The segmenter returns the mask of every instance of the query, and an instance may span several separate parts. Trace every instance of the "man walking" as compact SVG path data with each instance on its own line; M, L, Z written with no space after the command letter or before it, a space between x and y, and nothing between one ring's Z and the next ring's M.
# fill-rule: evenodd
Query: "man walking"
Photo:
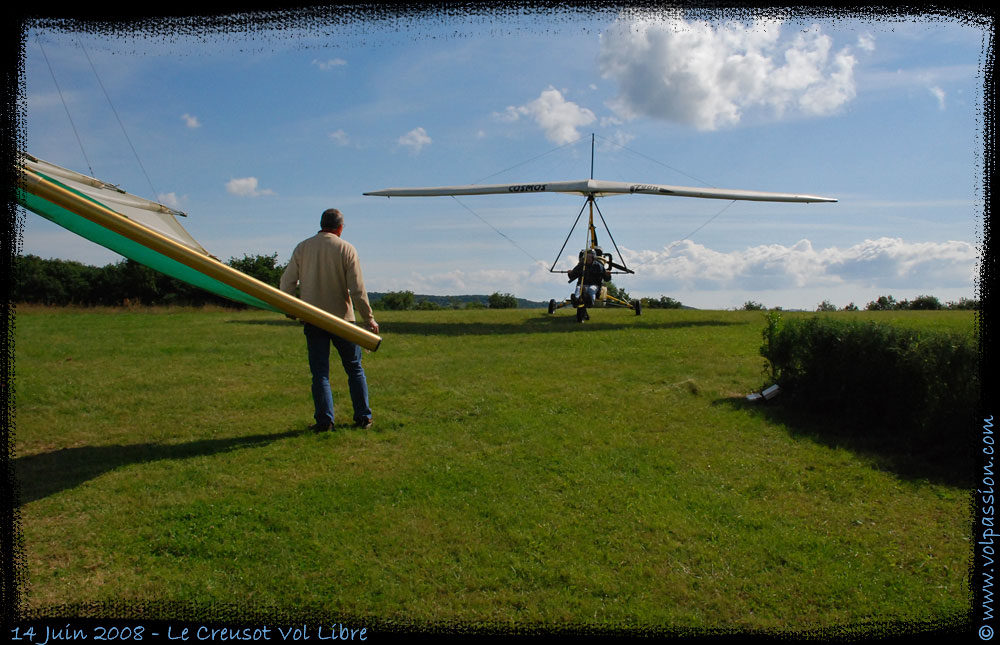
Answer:
M293 295L298 284L301 300L350 322L355 321L354 308L356 304L367 328L377 334L380 328L374 318L364 285L360 264L355 247L341 238L344 226L344 216L338 209L328 209L321 214L321 231L297 245L280 281L280 290ZM367 382L361 362L362 350L360 346L307 323L304 325L311 374L316 423L312 428L317 431L332 430L334 423L333 400L329 381L330 343L338 350L348 381L355 425L364 429L372 427L373 419L369 406Z

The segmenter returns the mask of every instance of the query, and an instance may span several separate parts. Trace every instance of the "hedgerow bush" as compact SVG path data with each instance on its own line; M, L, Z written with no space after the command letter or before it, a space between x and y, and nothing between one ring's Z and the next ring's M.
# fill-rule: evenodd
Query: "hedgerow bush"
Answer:
M974 338L963 334L917 330L874 321L845 321L822 317L783 320L776 311L768 315L761 353L767 360L770 379L781 387L783 400L794 406L848 421L860 422L866 431L878 426L901 437L910 445L926 445L929 439L961 440L955 433L966 429L979 401L977 346Z

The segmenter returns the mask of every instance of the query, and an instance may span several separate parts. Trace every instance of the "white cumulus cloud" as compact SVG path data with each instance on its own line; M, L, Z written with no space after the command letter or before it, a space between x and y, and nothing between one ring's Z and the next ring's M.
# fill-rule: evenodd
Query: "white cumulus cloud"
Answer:
M187 127L192 129L197 128L201 126L200 122L197 117L186 113L181 116L181 118L185 123Z
M410 148L413 154L417 154L424 146L432 143L432 139L427 134L423 127L418 127L399 137L397 141L399 145Z
M813 308L825 298L843 305L852 300L860 306L880 294L893 294L899 299L925 294L940 295L942 301L972 296L978 257L973 245L962 241L908 242L900 238L883 237L841 247L816 248L807 238L790 245L764 244L723 252L686 239L651 251L621 247L627 266L637 273L630 276L615 276L615 284L627 290L633 297L667 295L699 308L737 307L749 298L770 305ZM428 294L492 293L500 285L510 285L500 290L536 300L567 297L573 287L550 273L546 262L518 261L507 267L465 265L448 271L412 272L398 266L384 275L372 276L373 290L406 290ZM572 253L556 269L566 270L576 263Z
M537 98L519 107L508 106L503 113L495 115L500 119L509 122L518 120L522 116L530 117L544 131L546 138L557 144L566 144L580 137L577 128L588 125L596 121L596 117L592 111L564 98L559 90L550 86L545 90Z
M347 61L341 58L334 58L332 59L324 60L314 59L312 63L322 70L326 70L347 65Z
M946 107L946 95L945 91L941 88L937 86L933 86L928 88L930 92L935 98L937 101L939 109L943 111Z
M267 189L258 189L258 179L254 177L247 177L243 178L235 178L226 183L226 190L231 194L243 197L257 197L267 195L275 195L274 191Z
M329 138L336 143L341 146L345 146L349 145L350 141L349 137L343 129L339 129L329 134Z
M749 109L764 109L780 116L793 112L811 115L829 115L855 97L854 69L856 60L848 46L834 52L832 39L815 26L798 32L791 40L781 41L781 22L766 20L756 21L750 26L734 23L716 26L701 22L674 20L619 20L602 35L598 65L603 76L617 82L620 94L608 105L625 119L645 116L694 126L702 131L737 125ZM873 47L873 39L862 39L859 48Z
M809 240L802 240L791 246L777 244L756 246L722 253L686 239L662 250L623 250L628 264L642 279L643 283L659 289L690 290L712 290L741 289L749 291L784 289L818 288L853 285L859 288L903 288L924 289L971 286L978 257L973 245L960 241L913 243L896 237L864 241L846 248L831 247L817 250Z
M552 287L552 276L544 262L525 265L520 269L496 269L488 268L468 270L456 269L445 272L428 273L422 272L397 273L388 278L378 281L379 289L390 290L409 290L419 294L453 295L475 293L491 293L497 290L497 285L511 285L511 289L503 288L501 292L512 292L516 289L534 288L543 291Z
M157 200L162 204L176 210L181 210L181 198L178 197L175 192L170 192L168 193L161 193L157 196Z

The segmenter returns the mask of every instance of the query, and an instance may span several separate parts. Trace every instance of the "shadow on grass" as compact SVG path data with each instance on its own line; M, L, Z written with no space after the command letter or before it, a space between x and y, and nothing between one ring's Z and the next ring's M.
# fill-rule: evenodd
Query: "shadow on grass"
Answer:
M430 321L425 322L403 321L380 321L380 334L440 335L445 336L522 334L529 333L564 333L568 331L591 332L625 329L674 329L704 327L720 327L748 324L741 321L709 320L660 321L648 322L637 316L629 322L605 322L600 320L602 311L591 309L591 319L583 323L577 323L573 313L549 315L540 310L538 316L510 322L472 322ZM287 319L230 319L226 323L271 326L301 326L302 322Z
M20 487L20 505L26 504L78 486L107 472L129 465L169 459L180 459L217 454L234 450L262 446L277 440L302 434L304 430L291 430L285 432L250 436L200 440L176 445L144 444L104 446L90 446L62 449L50 452L16 458L13 462L14 471Z
M727 326L743 324L738 322L714 321L698 321L660 322L647 324L609 323L597 321L594 315L591 320L581 324L571 317L532 318L515 323L469 322L380 322L380 334L384 336L393 334L406 335L439 335L443 336L490 335L581 332L582 333L626 329L661 329L684 328L707 326Z
M257 325L270 326L300 326L303 324L296 320L289 319L257 319L243 320L237 319L227 320L226 323L237 324Z
M731 397L717 400L712 405L724 405L737 410L745 410L765 418L768 422L784 425L793 437L806 439L834 448L844 448L859 455L872 459L879 469L892 472L907 480L925 480L933 483L958 487L969 487L972 481L973 464L970 446L961 439L959 432L942 432L936 442L917 446L907 440L907 430L891 430L882 425L847 419L840 419L782 404L778 399L764 403L752 403L741 397Z

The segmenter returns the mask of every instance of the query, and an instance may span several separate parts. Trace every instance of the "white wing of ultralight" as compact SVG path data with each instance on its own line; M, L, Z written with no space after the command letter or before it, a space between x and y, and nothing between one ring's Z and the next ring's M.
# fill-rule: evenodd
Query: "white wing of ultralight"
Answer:
M426 196L452 196L515 193L530 193L551 192L600 197L618 194L646 194L717 199L782 202L837 202L835 198L801 194L710 188L701 188L611 181L588 179L590 180L526 183L402 188L392 188L362 193L369 196L403 197Z

